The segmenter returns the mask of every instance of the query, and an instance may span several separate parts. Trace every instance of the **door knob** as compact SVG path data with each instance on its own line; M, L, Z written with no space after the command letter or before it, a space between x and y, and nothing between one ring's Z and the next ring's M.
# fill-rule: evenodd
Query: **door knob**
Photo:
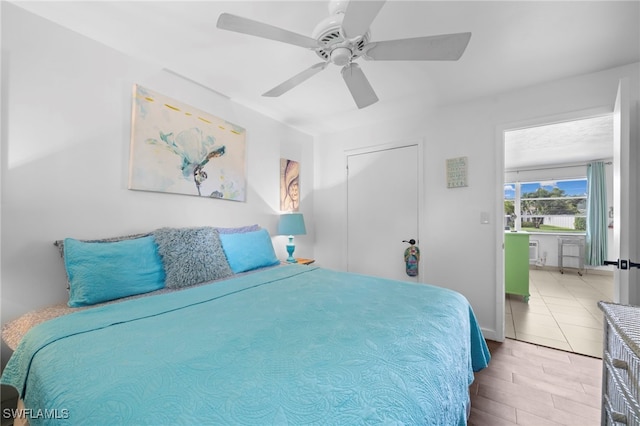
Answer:
M619 269L626 270L632 268L639 268L640 270L640 263L637 263L630 260L620 259L619 259L615 261L608 261L606 260L602 263L605 265L612 265L617 266L615 267Z

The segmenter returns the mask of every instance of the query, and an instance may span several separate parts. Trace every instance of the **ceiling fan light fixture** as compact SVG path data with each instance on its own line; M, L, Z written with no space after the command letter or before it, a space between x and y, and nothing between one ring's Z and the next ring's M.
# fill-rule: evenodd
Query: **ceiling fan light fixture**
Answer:
M349 63L352 55L352 51L345 47L336 47L331 51L330 55L330 59L332 63L339 66L343 66Z

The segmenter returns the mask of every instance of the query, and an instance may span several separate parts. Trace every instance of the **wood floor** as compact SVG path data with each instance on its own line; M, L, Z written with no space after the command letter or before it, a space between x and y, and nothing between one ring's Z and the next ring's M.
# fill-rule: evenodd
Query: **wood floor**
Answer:
M600 417L602 361L599 359L509 339L502 343L487 341L492 357L488 368L476 373L475 380L470 389L472 405L469 425L480 426L523 425L541 426L550 425L574 425L579 426L600 425Z

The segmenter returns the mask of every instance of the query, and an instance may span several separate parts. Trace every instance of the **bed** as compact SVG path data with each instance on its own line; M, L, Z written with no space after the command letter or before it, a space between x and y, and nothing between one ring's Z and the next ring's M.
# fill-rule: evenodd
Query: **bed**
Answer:
M17 388L25 408L23 415L31 425L48 424L233 424L408 424L465 425L469 408L469 388L475 373L488 365L490 355L470 304L460 293L431 285L388 280L307 265L279 264L265 230L225 235L213 232L223 251L232 275L169 289L163 288L73 308L30 328L19 342L0 381ZM159 254L165 288L171 276L168 257ZM65 259L70 281L70 302L76 286L72 262ZM261 243L246 235L261 233ZM101 250L110 243L94 243Z

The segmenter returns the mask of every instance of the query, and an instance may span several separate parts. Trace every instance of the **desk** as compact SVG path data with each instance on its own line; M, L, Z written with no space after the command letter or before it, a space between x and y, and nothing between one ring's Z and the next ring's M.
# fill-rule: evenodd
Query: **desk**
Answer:
M504 241L505 281L505 292L509 294L514 294L523 296L525 302L528 302L530 296L529 289L529 234L525 232L506 232Z

